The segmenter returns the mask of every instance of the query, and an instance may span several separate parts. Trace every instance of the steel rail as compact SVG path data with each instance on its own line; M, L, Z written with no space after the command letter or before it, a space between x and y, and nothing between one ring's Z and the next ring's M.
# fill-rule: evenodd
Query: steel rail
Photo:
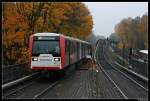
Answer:
M17 89L12 91L3 97L4 98L6 98L11 95L25 88L26 88L35 83L35 81L33 81ZM38 79L37 77L35 80Z
M107 74L109 73L105 73L107 72L103 69L102 68L102 66L98 63L100 62L97 62L98 64L99 65L104 73L108 78L114 85L118 90L125 99L129 99L128 98L119 87L115 82L115 81L111 79L111 77ZM96 53L98 52L96 51L95 51ZM98 46L97 44L97 46L96 49ZM95 57L96 57L96 56L95 55Z
M104 58L107 63L111 65L112 68L119 72L127 78L133 82L137 85L144 89L146 91L148 91L148 89L144 87L136 81L123 72L120 70L114 67L106 58L105 54L103 54Z
M44 94L50 89L57 85L58 84L60 80L57 81L53 83L45 89L40 93L36 94L33 98L34 99L36 99L40 97Z
M142 88L146 91L148 91L148 89L147 89L140 84L130 77L121 71L116 68L112 66L112 64L108 62L104 54L104 57L107 63L111 65L112 68L119 72L127 78Z

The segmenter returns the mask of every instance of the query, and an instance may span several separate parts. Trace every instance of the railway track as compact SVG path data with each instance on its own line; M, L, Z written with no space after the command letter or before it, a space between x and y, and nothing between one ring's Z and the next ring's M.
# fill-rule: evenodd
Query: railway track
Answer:
M47 91L51 89L58 84L59 84L60 80L59 80L57 81L56 81L49 86L39 93L34 96L33 99L37 99L42 97L41 96L45 94Z
M134 79L130 76L129 78L128 74L126 74L120 70L112 66L107 60L104 52L106 52L106 50L104 50L104 45L103 47L104 42L103 44L102 42L98 44L97 48L98 48L96 52L97 57L95 58L97 58L97 62L100 68L110 80L116 87L124 97L125 99L132 98L145 98L145 100L148 96L148 92L147 88L140 83L138 83L137 79L134 78Z
M56 98L54 99L61 98L78 98L79 96L83 96L81 95L85 93L80 93L84 90L81 90L84 88L82 88L83 86L81 82L82 78L80 78L81 72L81 71L84 72L88 69L77 69L77 70L72 72L72 74L69 74L64 77L61 79L53 83L53 84L46 88L42 91L40 92L42 93L37 94L32 98L35 99L47 99Z
M3 99L7 99L8 98L16 95L16 93L20 92L22 90L27 88L35 83L35 82L38 78L34 79L31 79L34 81L28 82L22 86L15 89L13 89L10 91L8 91L10 92L3 95Z
M114 64L110 62L109 63L109 59L110 59L108 54L105 53L107 53L105 50L103 56L104 54L104 61L105 59L107 63L111 65L112 68L119 72L126 77L132 81L137 85L144 89L146 91L148 91L148 88L147 81L144 80L140 78L135 75L134 75L130 72L128 72L123 69L117 65L116 66L117 62L114 62ZM111 61L113 61L112 58ZM106 46L105 49L106 51Z
M21 98L30 99L28 98L33 99L40 99L45 98L44 96L48 94L51 89L55 88L56 85L60 85L59 84L62 80L63 82L68 78L70 78L70 80L73 75L70 73L75 71L71 71L71 72L67 74L64 76L60 75L59 77L57 74L53 75L53 77L48 78L44 78L39 76L38 78L32 79L29 81L28 82L26 81L23 85L19 84L17 84L21 86L12 88L11 87L8 89L4 89L7 91L3 91L3 95L2 95L3 97L1 98L6 99L23 99Z
M146 91L148 91L148 89L147 82L143 81L135 76L134 76L129 73L125 71L122 71L122 69L118 67L119 68L114 67L117 65L114 66L108 61L105 55L104 56L104 57L107 63L111 65L112 68L119 72L126 77L135 83Z
M48 78L43 78L37 77L39 78L32 79L32 81L25 84L18 88L14 89L13 89L7 93L3 93L3 99L12 99L16 98L14 99L27 98L31 98L35 99L40 98L43 94L47 93L45 92L47 91L59 83L59 81L60 81L65 77L63 77L60 79L51 80Z
M41 78L33 80L32 81L27 83L21 87L20 87L14 91L12 91L6 94L4 94L6 100L7 99L23 99L46 99L56 98L54 99L61 98L120 98L122 97L112 84L109 84L109 82L103 73L96 72L96 70L81 69L77 69L76 71L72 73L68 76L64 77L61 79L56 80L52 82L49 82L49 79L44 78L46 79Z

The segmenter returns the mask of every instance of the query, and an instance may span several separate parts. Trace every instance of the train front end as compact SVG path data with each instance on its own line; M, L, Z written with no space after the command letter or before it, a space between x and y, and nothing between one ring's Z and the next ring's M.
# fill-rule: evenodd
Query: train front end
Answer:
M34 33L31 37L30 35L30 42L29 46L30 52L30 61L31 69L38 70L58 70L62 68L61 61L61 57L60 40L60 36L59 34L51 33L39 33L35 34Z

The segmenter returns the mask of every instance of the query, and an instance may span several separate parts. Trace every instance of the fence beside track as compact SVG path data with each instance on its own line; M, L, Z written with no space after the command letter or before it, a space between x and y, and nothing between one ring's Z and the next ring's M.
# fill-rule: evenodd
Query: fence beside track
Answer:
M25 63L14 65L6 66L2 66L2 84L4 84L15 80L30 74L33 73L30 69L29 62L25 62Z

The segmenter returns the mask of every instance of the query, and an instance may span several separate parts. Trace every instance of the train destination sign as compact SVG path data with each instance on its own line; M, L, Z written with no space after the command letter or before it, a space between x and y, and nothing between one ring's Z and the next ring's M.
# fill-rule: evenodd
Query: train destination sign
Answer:
M36 40L59 40L59 37L55 36L50 36L52 37L46 36L37 36L33 39Z

